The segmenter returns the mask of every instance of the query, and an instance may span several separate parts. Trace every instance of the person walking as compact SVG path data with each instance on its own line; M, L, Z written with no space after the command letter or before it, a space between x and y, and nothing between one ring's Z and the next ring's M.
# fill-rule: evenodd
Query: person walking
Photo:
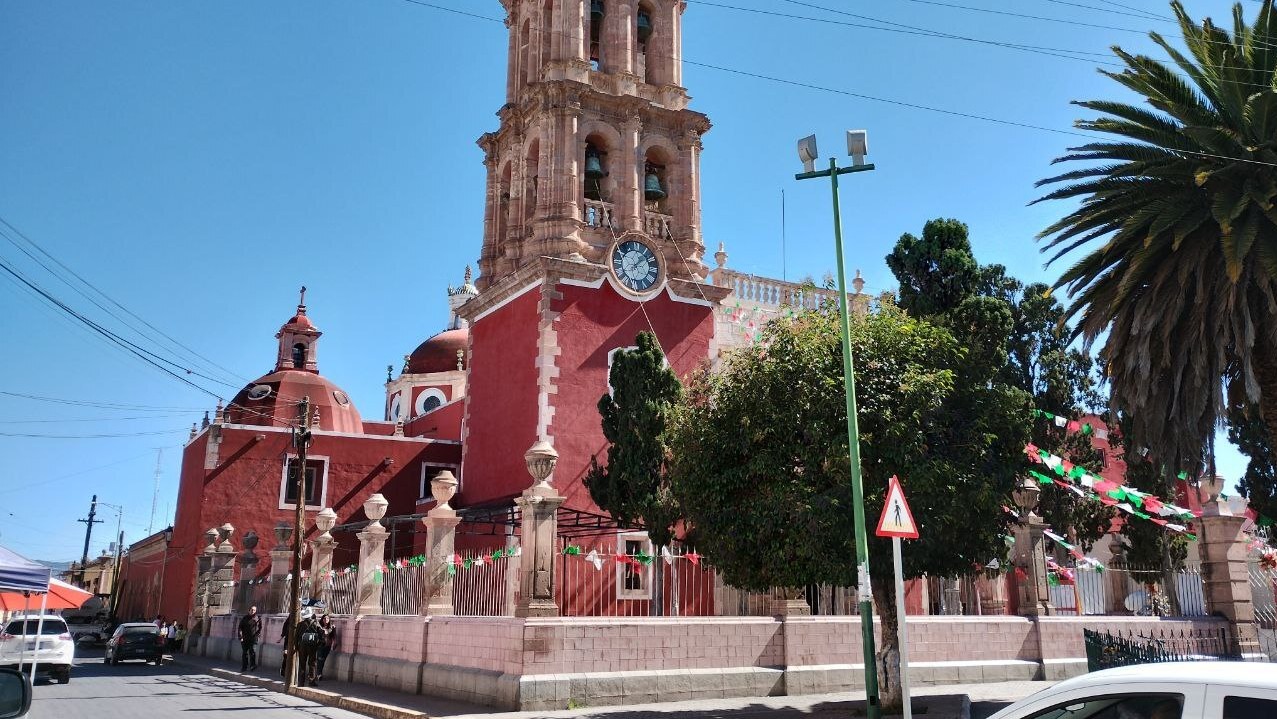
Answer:
M302 619L298 624L296 644L298 668L297 673L297 686L317 686L316 667L318 653L323 644L324 638L323 631L310 610L303 610Z
M336 636L336 626L333 624L331 616L326 611L320 618L318 623L322 636L323 642L318 651L317 657L316 680L323 680L325 663L335 644Z
M252 671L257 669L257 656L256 647L262 632L262 620L258 614L256 606L251 606L248 614L241 618L238 629L238 635L242 650L241 672Z
M187 631L182 623L178 622L177 625L175 642L176 642L174 651L184 651L184 647Z
M167 625L165 631L166 649L170 654L176 651L177 622L172 622Z

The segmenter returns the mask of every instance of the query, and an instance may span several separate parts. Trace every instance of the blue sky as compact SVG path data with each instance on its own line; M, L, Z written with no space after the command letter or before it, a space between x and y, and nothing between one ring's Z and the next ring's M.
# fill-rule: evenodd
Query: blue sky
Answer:
M79 558L89 495L123 507L126 542L144 537L150 519L157 448L164 448L154 528L168 524L175 500L180 444L204 410L272 367L275 331L289 316L304 283L312 317L325 334L319 346L320 371L348 391L366 418L381 418L385 369L446 323L445 290L480 253L484 180L478 136L497 127L495 112L504 100L506 35L502 25L429 5L500 19L498 0L332 0L173 2L0 1L0 216L114 300L200 355L165 351L216 381L186 374L213 394L197 391L120 350L10 281L0 282L0 390L93 405L0 396L0 543L42 560ZM786 2L781 0L689 1L684 24L684 84L713 123L703 154L703 227L709 255L723 241L734 269L774 276L821 276L832 268L828 187L794 181L796 138L815 132L825 156L843 153L843 129L867 128L875 171L843 182L849 268L860 268L873 292L895 286L882 259L902 232L917 233L930 217L956 217L968 223L979 260L1003 263L1022 279L1051 281L1061 268L1046 268L1032 238L1068 206L1027 206L1053 158L1084 139L1067 133L1081 113L1069 100L1125 97L1119 86L1095 72L1111 45L1152 52L1148 29L1175 35L1165 1L903 0ZM0 237L0 257L75 309L152 350L138 338ZM907 32L903 25L994 42L1053 49L1029 51ZM115 512L103 509L92 551L105 547L114 532ZM1228 3L1193 1L1190 12L1227 20ZM1241 474L1245 461L1228 447L1219 466L1230 481ZM909 103L1039 127L1034 129L919 109ZM99 438L18 437L13 435L129 435ZM807 88L740 74L749 73L826 88ZM787 204L782 254L781 191Z

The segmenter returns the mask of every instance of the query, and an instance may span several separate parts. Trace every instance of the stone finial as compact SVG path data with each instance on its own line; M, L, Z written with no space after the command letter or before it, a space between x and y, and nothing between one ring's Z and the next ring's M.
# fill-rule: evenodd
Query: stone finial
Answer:
M242 537L242 544L246 553L251 555L253 554L259 542L259 537L255 531L256 530L250 530Z
M409 373L410 362L411 360L411 355L403 355L404 362L403 367L401 371L404 374Z
M385 515L389 504L382 494L375 493L368 498L363 504L364 511L372 524L380 526L380 521Z
M321 510L316 516L316 527L320 533L320 538L331 537L330 533L332 529L336 524L337 516L335 512L330 506Z
M294 530L293 525L289 522L282 520L274 525L273 532L276 540L276 544L272 551L280 551L287 550Z
M720 241L718 251L713 255L717 264L717 267L721 269L726 267L728 257L728 253L725 250L725 244Z
M204 532L205 546L203 552L208 553L215 551L218 543L219 532L216 526L208 529Z
M404 436L404 421L401 417L400 419L396 420L395 425L393 436Z
M218 528L218 532L220 539L220 543L218 546L218 551L233 551L230 542L231 537L236 529L228 522Z
M449 502L455 495L457 490L458 482L454 475L448 470L442 470L431 481L431 489L432 495L437 503L437 507L443 509L451 509Z
M464 371L464 350L458 349L456 352L456 357L457 361L456 366L458 371Z
M1040 489L1036 481L1025 477L1012 493L1014 502L1020 510L1020 516L1024 518L1035 517L1034 512L1039 505L1040 497Z
M310 424L313 429L317 429L320 427L321 419L321 414L320 409L317 405L313 410L311 417Z
M189 434L189 439L194 439L197 434L197 425L193 422Z
M387 365L386 370L387 374L386 377L386 383L389 384L392 380L393 369L393 365Z
M204 411L203 418L201 423L201 427L205 428L209 427L211 423L209 413L208 411Z
M557 463L558 454L548 442L542 440L534 444L525 454L525 460L528 471L534 479L533 488L550 488L549 479Z
M214 422L220 424L226 423L226 410L220 398L219 398L216 405L214 415Z
M857 268L855 276L852 282L853 289L855 294L861 294L865 285L865 283L861 275L861 271Z
M473 273L472 275L472 267L468 264L467 264L464 271L464 285L470 285L472 282Z

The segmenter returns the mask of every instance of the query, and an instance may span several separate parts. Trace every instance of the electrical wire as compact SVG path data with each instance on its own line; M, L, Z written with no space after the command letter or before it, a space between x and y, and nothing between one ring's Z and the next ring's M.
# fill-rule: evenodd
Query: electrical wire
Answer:
M82 434L78 435L27 433L0 432L0 437L36 438L41 439L87 439L118 438L165 435L189 431L183 427L178 429L170 430L124 433Z
M0 390L0 395L30 400L78 406L136 411L177 412L194 412L203 411L203 407L156 406L95 401L91 400L69 399Z
M134 331L140 336L161 344L121 318L51 268L6 233L5 228L15 234L43 256L110 303L171 343L185 351L192 357L232 378L247 381L243 377L200 354L161 330L108 295L46 250L4 217L0 215L0 235L7 240L51 274L76 291L95 305Z

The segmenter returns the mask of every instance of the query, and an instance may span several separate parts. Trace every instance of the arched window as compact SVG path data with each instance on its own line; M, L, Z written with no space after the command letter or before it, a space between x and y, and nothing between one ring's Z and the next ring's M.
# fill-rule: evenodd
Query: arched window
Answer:
M593 70L602 70L602 45L601 41L603 25L605 17L605 9L604 0L591 0L589 22L589 59Z
M604 179L608 174L606 164L606 154L594 141L587 141L585 151L585 163L582 175L583 181L583 194L586 199L602 201L606 199L603 185Z
M294 368L305 368L307 357L307 346L303 343L296 343L292 349L292 360Z

